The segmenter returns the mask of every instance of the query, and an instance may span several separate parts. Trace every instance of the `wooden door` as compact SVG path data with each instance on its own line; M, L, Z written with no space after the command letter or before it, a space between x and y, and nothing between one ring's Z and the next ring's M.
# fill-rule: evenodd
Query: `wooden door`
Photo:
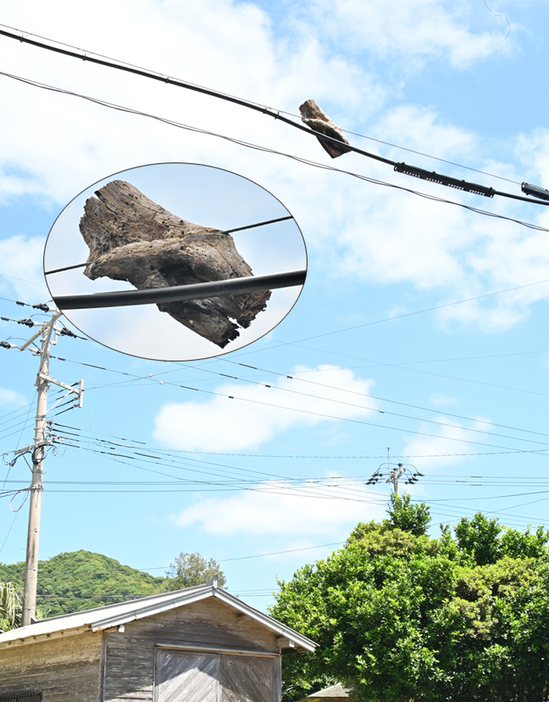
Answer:
M219 691L219 656L208 654L185 653L175 651L157 650L156 662L155 682L156 692L155 702L220 702Z
M274 702L274 670L275 660L270 658L222 655L221 660L222 702Z
M274 688L275 684L276 659L269 657L221 654L206 654L158 649L156 657L155 688L155 702L274 702L279 699Z

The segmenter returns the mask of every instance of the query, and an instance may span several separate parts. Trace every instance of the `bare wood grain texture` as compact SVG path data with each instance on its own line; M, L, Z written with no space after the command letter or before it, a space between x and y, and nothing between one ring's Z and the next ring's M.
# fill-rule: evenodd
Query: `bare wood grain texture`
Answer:
M246 658L237 656L221 656L222 670L221 680L222 686L222 702L275 702L274 692L275 672L275 660L269 659Z
M334 123L333 123L313 99L307 99L299 108L301 115L302 121L314 131L337 140L337 143L333 141L324 139L320 136L316 137L322 146L333 159L351 150L344 145L350 145L341 129Z
M283 638L253 619L218 600L210 599L127 623L123 632L114 629L104 632L82 632L73 635L67 634L45 640L33 641L0 650L0 694L25 690L42 690L44 702L159 702L155 695L155 653L170 653L173 661L180 655L197 655L205 661L216 660L215 688L217 697L210 700L207 695L209 668L199 668L207 678L198 676L194 682L190 671L191 688L200 691L199 702L280 702L280 646ZM191 702L194 698L168 696L166 702ZM168 647L207 648L208 652L174 650ZM174 669L166 667L163 674L167 682ZM250 655L235 655L239 651L247 651ZM174 695L177 687L174 682L170 694Z
M101 188L85 202L84 215L80 221L80 231L89 249L88 264L83 273L92 280L105 276L115 280L128 281L138 289L150 289L215 281L252 276L252 270L237 250L233 238L219 230L190 223L171 213L147 197L131 184L120 180L114 180ZM248 327L260 312L264 310L271 294L269 290L260 292L226 295L199 300L159 304L158 308L198 334L208 339L222 348L239 336L239 329Z
M77 636L68 636L48 641L42 641L0 651L0 693L5 693L26 690L39 690L43 692L42 702L98 702L102 635L90 633Z
M200 654L184 654L167 651L159 651L157 657L156 683L157 687L157 702L219 702L218 678L219 674L219 660L216 656Z
M277 660L272 658L261 659L250 656L234 656L223 654L204 654L159 650L157 654L156 676L157 694L156 702L277 702L278 698L275 694L274 685L277 678L275 669Z
M126 624L124 632L109 631L106 636L106 661L104 677L104 702L126 702L130 700L140 700L148 702L159 702L154 696L155 651L162 652L178 646L238 651L243 650L277 656L267 662L273 667L275 679L271 685L277 684L279 690L279 639L277 635L246 615L242 615L231 607L217 600L213 599L195 603ZM268 702L276 701L279 697L273 697ZM209 698L204 698L203 702L210 702ZM158 649L159 645L168 649ZM185 655L179 650L177 655ZM180 698L187 702L187 697Z

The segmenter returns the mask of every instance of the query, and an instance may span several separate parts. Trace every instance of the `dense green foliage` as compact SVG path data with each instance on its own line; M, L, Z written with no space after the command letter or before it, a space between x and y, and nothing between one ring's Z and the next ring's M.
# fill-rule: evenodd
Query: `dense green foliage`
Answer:
M217 562L213 559L208 560L198 553L180 553L174 563L170 564L170 568L167 572L168 578L166 582L166 589L173 590L200 585L206 583L214 576L218 576L218 584L221 588L225 585L226 579Z
M338 680L357 693L357 699L372 702L475 702L545 702L549 697L549 577L548 533L544 530L518 532L480 514L460 521L453 535L448 528L435 540L419 532L412 518L408 531L400 528L410 516L397 513L411 505L392 501L389 521L357 525L345 547L313 565L304 566L289 583L282 583L272 615L319 643L316 653L287 657L284 666L284 700L293 701Z
M10 582L0 582L0 631L3 632L20 626L22 613L22 590Z
M157 592L165 589L166 577L154 577L149 574L121 564L116 560L96 553L81 550L76 552L62 553L38 564L38 578L37 601L44 616L54 616L113 603ZM10 582L22 589L24 582L24 562L11 565L0 565L0 582Z
M81 550L76 552L62 553L38 564L37 617L54 616L105 605L169 590L174 590L207 582L214 575L218 575L218 582L221 587L227 582L217 562L212 559L208 561L198 553L181 553L170 566L166 577L155 577L147 573L121 564L116 560L103 555ZM24 561L13 565L0 564L0 630L11 628L20 624L20 603L24 581Z
M429 507L423 503L419 504L412 504L410 494L405 494L402 496L392 493L390 497L390 501L387 508L389 519L384 519L381 525L384 530L400 529L418 535L422 535L426 534L431 520ZM360 538L363 531L370 528L370 524L359 523L351 533L350 540Z

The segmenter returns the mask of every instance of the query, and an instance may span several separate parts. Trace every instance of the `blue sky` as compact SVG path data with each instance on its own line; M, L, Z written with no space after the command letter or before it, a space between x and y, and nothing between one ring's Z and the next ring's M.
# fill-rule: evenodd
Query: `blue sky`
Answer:
M13 301L36 304L50 299L43 275L43 251L49 231L68 203L95 184L132 168L148 175L153 200L161 192L177 215L207 225L221 226L231 207L254 216L246 197L212 201L205 185L200 196L179 199L148 164L195 163L236 173L274 196L295 218L307 245L308 278L297 304L276 328L251 345L217 357L181 363L147 360L111 349L113 334L131 350L160 333L151 317L131 325L101 321L108 338L97 341L60 337L52 350L51 375L69 384L84 379L84 407L51 417L59 445L47 456L39 557L80 549L103 553L129 565L161 575L179 552L197 552L221 562L230 590L263 609L279 577L287 580L299 566L328 554L359 521L383 518L390 485L364 485L379 466L400 462L424 474L409 492L432 507L433 530L481 510L512 526L547 524L549 434L546 429L549 359L546 318L549 293L549 214L544 206L498 197L489 199L395 173L391 166L351 153L332 161L316 140L265 115L209 97L76 60L0 36L2 110L0 137L0 310L0 338L20 346L33 332L13 319L45 320L45 314ZM313 97L356 146L385 157L520 195L521 181L549 187L549 138L545 84L549 7L541 0L492 1L386 0L244 3L221 0L157 1L97 0L83 21L66 1L6 1L0 19L3 24L241 97L296 116L303 100ZM29 483L29 470L22 457L10 469L13 451L32 443L37 359L28 352L1 349L0 448L6 463L0 467L4 496L0 501L0 562L11 563L25 558L27 507L20 489ZM211 132L203 134L23 83L6 73ZM259 265L275 259L272 234L264 248L251 240ZM268 150L250 149L215 134L245 141Z

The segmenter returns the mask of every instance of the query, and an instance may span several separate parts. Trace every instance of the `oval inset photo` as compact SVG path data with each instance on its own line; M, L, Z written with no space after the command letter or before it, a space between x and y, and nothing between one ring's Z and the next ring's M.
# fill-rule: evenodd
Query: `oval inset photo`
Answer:
M229 171L200 164L166 163L137 167L113 175L90 186L71 201L58 216L49 233L44 252L44 273L52 299L70 322L90 338L117 351L153 360L188 361L214 357L246 346L270 332L291 311L304 285L308 257L301 231L292 216L280 201L258 184Z

